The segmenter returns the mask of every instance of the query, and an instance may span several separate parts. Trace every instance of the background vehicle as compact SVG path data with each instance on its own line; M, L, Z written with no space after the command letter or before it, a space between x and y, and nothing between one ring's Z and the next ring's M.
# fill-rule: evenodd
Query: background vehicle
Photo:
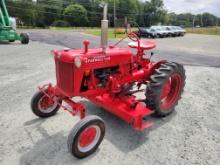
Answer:
M179 36L184 36L186 32L186 30L178 26L176 26L176 28L179 34Z
M166 37L168 36L169 32L165 27L161 26L151 26L152 29L155 29L157 36L157 37L161 38Z
M172 26L162 26L167 30L168 34L168 37L175 37L177 35L176 32Z
M153 26L149 28L142 28L144 27L139 28L139 30L134 32L138 37L142 37L153 38L162 38L167 36L168 32L167 31L163 31L165 30L159 26Z
M16 24L15 19L9 17L8 12L6 7L5 2L4 0L0 0L0 41L5 41L14 42L16 40L20 40L22 44L28 44L29 40L29 38L27 34L25 33L21 33L20 35L16 33Z
M152 26L149 30L149 36L153 38L159 38L157 37L162 38L166 36L166 34L161 27L157 26Z
M163 32L164 37L170 37L171 35L170 29L169 31L165 26L158 26L159 29L160 27L162 34Z
M180 36L179 30L174 26L169 26L169 27L171 30L173 34L173 38L174 37Z
M138 27L138 31L133 32L139 37L149 37L149 28L140 27L139 29Z
M184 36L186 32L185 30L180 27L176 26L152 26L149 28L143 28L145 27L138 28L138 31L135 31L135 34L139 37L156 38L173 37L180 36Z

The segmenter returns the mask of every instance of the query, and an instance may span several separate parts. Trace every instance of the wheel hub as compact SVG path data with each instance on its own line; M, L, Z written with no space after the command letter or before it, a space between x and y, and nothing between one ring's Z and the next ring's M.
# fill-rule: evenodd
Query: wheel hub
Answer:
M41 112L45 113L49 113L54 110L54 109L57 105L52 99L45 95L39 100L38 105L38 107Z
M170 77L165 83L164 87L162 88L161 101L161 105L160 105L162 109L169 110L171 109L169 108L172 108L177 100L180 94L182 85L182 79L180 75L176 73L170 76Z
M78 148L80 152L87 152L91 150L98 142L101 136L101 131L99 127L95 125L93 125L89 127L82 131L82 132L79 137L78 142Z
M81 147L85 147L92 143L94 140L96 136L96 132L97 133L95 128L93 127L89 127L91 128L86 128L88 129L84 130L80 136L79 143Z

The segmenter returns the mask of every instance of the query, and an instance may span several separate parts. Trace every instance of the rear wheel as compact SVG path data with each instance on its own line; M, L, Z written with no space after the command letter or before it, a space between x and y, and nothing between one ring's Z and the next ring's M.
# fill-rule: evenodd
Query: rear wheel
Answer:
M23 44L28 44L29 42L29 38L28 34L24 33L21 33L20 36L22 45Z
M31 108L33 113L38 116L42 118L45 118L50 117L56 114L56 113L59 109L62 102L60 100L59 104L54 102L54 101L44 94L44 92L40 91L39 91L32 97L31 104Z
M175 63L171 63L160 64L162 65L157 69L156 69L154 74L150 77L150 83L148 89L146 93L146 104L150 109L155 110L155 114L162 117L167 115L173 112L174 108L177 104L179 99L180 99L185 83L185 71L182 65Z
M104 137L105 133L105 126L104 122L101 118L97 116L91 115L92 116L88 116L78 122L71 131L68 137L68 139L67 143L69 152L74 156L78 158L83 158L88 156L95 152L97 148L98 148Z

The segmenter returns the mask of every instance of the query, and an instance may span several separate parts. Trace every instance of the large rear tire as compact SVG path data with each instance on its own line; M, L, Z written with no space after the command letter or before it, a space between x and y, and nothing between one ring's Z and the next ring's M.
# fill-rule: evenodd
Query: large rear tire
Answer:
M185 71L182 65L172 62L166 62L168 63L161 64L161 66L157 69L156 69L154 74L150 77L150 81L148 89L146 92L146 105L151 109L155 111L155 115L162 117L166 116L173 112L175 106L177 105L183 91L185 84L185 79L186 79L185 75Z
M95 152L99 146L103 139L105 134L105 126L104 122L100 117L93 115L89 116L88 116L78 122L71 131L68 137L67 145L68 147L69 152L74 156L78 158L83 158L88 156Z

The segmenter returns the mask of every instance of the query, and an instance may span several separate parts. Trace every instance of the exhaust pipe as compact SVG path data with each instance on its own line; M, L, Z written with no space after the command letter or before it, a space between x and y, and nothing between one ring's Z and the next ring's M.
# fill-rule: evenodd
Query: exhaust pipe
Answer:
M106 4L104 4L103 13L103 20L101 20L101 45L102 51L105 55L106 54L106 50L108 45L108 26L107 13L108 5Z

